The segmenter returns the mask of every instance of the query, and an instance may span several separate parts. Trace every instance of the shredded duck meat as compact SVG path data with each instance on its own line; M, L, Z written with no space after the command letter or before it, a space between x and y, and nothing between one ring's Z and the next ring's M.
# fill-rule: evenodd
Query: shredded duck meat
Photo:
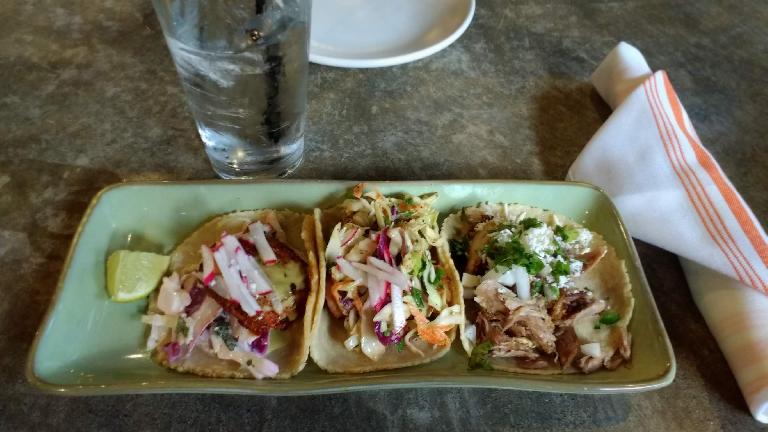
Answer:
M584 291L570 290L565 290L558 298L550 308L550 315L553 322L558 323L573 317L574 315L592 304L594 300L590 294Z
M555 352L555 345L554 326L546 311L543 301L532 300L526 301L521 300L510 290L497 282L488 280L482 283L477 287L475 301L482 307L482 311L478 314L477 328L481 338L491 340L498 345L504 346L493 353L508 357L526 357L531 358L538 357L537 349L546 354L551 354Z

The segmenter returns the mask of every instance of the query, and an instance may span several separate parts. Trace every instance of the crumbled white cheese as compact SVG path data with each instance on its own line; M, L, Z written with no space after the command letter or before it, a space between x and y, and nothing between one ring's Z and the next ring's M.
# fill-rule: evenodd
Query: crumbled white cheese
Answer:
M581 274L583 269L583 262L578 260L570 260L570 274L573 276L577 276Z
M580 255L589 252L590 248L590 244L593 238L593 234L587 229L579 228L577 238L565 244L564 247L566 252L571 255Z
M505 228L495 233L494 236L499 243L506 243L510 241L514 238L514 233L509 229Z
M551 250L554 238L552 229L545 225L528 229L521 235L521 242L528 252L541 256L547 255L547 251Z

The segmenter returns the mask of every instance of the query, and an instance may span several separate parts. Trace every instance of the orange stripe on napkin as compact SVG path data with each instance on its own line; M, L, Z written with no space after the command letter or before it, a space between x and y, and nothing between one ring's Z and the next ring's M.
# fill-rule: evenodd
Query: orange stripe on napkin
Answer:
M686 137L699 163L711 178L731 210L745 234L759 255L764 265L768 266L768 244L760 233L737 193L725 178L722 172L712 157L703 147L688 129L684 119L683 109L678 97L669 80L666 72L660 71L663 81L676 121Z
M695 169L684 155L683 148L683 142L687 141L686 138L691 136L684 124L679 127L687 136L682 137L676 132L668 112L663 106L657 85L657 81L658 76L666 77L662 74L655 74L651 79L653 80L652 89L657 99L657 106L660 107L662 113L669 123L674 133L674 143L677 144L677 149L679 153L679 158L693 177L694 181L694 185L697 185L706 201L711 218L715 218L724 232L727 238L725 240L729 250L733 253L737 261L745 271L749 280L749 285L768 294L768 287L759 274L754 268L751 261L747 258L742 249L740 244L735 240L729 228L725 223L718 207L713 201L703 183L697 174ZM662 81L662 84L668 83L668 81ZM666 99L668 103L672 104L669 99Z
M735 240L729 228L725 223L720 213L719 208L713 201L694 167L684 153L681 141L686 138L680 136L676 130L672 119L663 104L658 85L658 73L651 78L651 91L655 99L655 104L660 116L669 130L670 142L681 168L690 182L694 192L701 202L703 208L710 221L731 255L736 261L738 265L744 272L749 281L747 284L766 293L768 288L747 258L740 246Z
M664 150L676 175L680 181L694 209L702 221L705 228L710 236L726 258L730 264L740 282L745 283L742 272L734 261L734 257L724 248L725 240L720 232L714 233L712 228L717 228L708 215L703 213L705 211L703 203L696 190L692 190L688 183L692 183L687 174L682 169L673 150L671 142L671 134L674 133L669 131L668 126L664 121L661 114L662 108L658 106L653 96L653 87L649 80L643 84L648 101L651 107L651 111L659 133L662 142L664 146Z
M718 210L718 206L714 203L703 183L684 154L680 136L675 129L673 122L664 106L659 92L657 79L658 73L651 78L652 82L651 86L652 92L656 99L657 108L669 129L673 147L676 151L679 162L686 173L690 173L692 185L699 198L703 197L702 203L707 214L721 236L727 248L749 279L748 284L759 290L766 292L768 288L754 269L737 242L736 242Z

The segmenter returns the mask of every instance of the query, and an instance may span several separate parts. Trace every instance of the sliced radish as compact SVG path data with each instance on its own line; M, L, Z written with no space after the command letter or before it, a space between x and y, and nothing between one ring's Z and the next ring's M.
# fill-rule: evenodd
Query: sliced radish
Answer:
M339 270L346 276L354 280L359 283L362 283L364 275L361 271L354 267L353 267L351 263L342 257L338 257L336 261Z
M268 242L265 235L265 227L261 222L257 221L249 226L249 230L250 236L254 243L258 252L259 256L264 264L269 266L278 262L277 257Z
M216 275L213 282L211 283L210 288L219 295L223 298L228 299L230 298L229 292L223 279L222 275Z
M226 244L225 248L221 248L214 252L214 258L222 274L223 280L229 292L230 298L239 302L241 307L249 316L253 316L261 309L254 298L248 290L245 283L244 284L236 265L236 259L227 257Z
M240 274L245 277L244 283L249 294L258 295L267 295L274 309L278 313L282 313L283 309L282 303L279 297L275 291L269 278L254 259L246 254L240 245L239 241L233 236L228 236L222 239L226 252L233 254L238 269Z
M342 249L346 246L356 238L360 232L360 228L356 226L354 226L350 229L346 229L345 225L345 230L350 232L346 234L344 240L342 240L340 245Z
M379 279L383 280L403 286L407 286L407 281L404 285L403 281L404 278L401 273L399 277L392 273L387 272L373 266L354 262L352 262L351 265L356 268L365 272L370 276L368 277L373 276Z
M368 289L368 301L365 303L375 311L378 311L382 305L386 302L386 282L369 273L367 277L366 285Z
M368 257L367 261L369 265L374 267L392 276L385 279L404 288L408 288L408 280L404 274L398 269L375 257L370 256L372 257Z

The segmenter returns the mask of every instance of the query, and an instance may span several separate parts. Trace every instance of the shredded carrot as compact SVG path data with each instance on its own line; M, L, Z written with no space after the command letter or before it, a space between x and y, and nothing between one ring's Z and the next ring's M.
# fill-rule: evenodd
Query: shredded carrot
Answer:
M429 344L441 346L449 346L451 341L446 333L454 326L448 325L439 325L431 324L429 321L419 309L412 305L408 305L410 311L414 317L417 325L417 332L420 338Z

